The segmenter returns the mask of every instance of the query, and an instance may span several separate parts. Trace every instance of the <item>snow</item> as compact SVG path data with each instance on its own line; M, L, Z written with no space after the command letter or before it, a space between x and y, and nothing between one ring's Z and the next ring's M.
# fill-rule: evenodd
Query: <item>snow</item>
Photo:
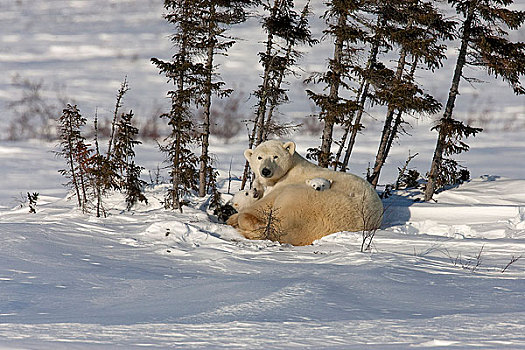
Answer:
M56 144L39 141L0 142L0 349L34 349L301 348L378 349L439 348L525 349L525 142L517 122L513 128L495 128L470 139L471 150L458 159L471 170L472 181L435 195L436 202L424 203L413 200L422 196L416 191L400 191L384 200L385 216L383 227L375 233L371 252L360 253L362 237L360 232L339 232L303 247L243 239L233 228L219 223L206 209L206 199L193 198L182 214L164 209L161 202L167 185L148 185L146 194L149 201L128 212L121 194L106 198L107 219L79 213L58 172L65 163L55 156ZM161 18L162 2L147 0L106 1L20 0L3 3L0 63L7 73L0 77L1 114L9 119L9 112L3 105L19 96L10 80L15 73L51 84L66 84L66 92L74 96L85 115L111 113L116 91L125 74L132 85L125 102L142 116L165 96L165 80L148 61L150 57L169 57L171 45L167 39L170 30ZM513 96L505 84L491 80L476 90L463 90L457 113L469 116L487 113L494 121L524 118L523 98ZM394 181L409 152L419 154L409 165L423 173L428 170L436 136L426 120L412 120L413 128L396 143L381 176L381 184ZM245 82L238 88L248 91L258 84L256 51L260 51L259 33L254 19L240 30L249 39L233 47L223 66L225 80ZM237 191L244 163L245 136L241 135L227 144L213 138L212 151L217 160L221 192L227 192L230 161L233 177L231 192ZM358 136L350 171L362 177L377 148L380 117ZM162 165L163 157L152 142L137 147L137 163L145 167L144 180ZM290 84L292 102L282 110L289 116L301 116L311 112L301 84ZM419 77L428 80L431 93L446 95L450 76L439 71ZM316 136L292 135L300 154L320 143ZM323 63L322 45L303 59L306 70ZM30 214L25 201L27 192L38 192L37 214Z
M126 213L124 199L117 194L105 199L110 215L105 219L80 213L75 207L75 198L68 197L57 171L64 164L52 152L55 146L51 143L0 143L0 165L4 170L0 190L0 262L0 348L38 349L157 348L284 348L405 349L409 347L434 348L521 348L525 346L525 284L524 259L519 259L501 272L512 259L525 254L525 180L490 176L478 176L468 183L438 194L435 203L413 202L414 193L402 191L385 200L385 224L375 235L372 252L360 253L361 234L349 232L332 234L307 247L295 247L267 241L250 241L243 238L232 228L219 223L205 210L206 201L194 198L183 214L163 209L161 202L165 185L147 186L148 203ZM232 175L242 173L244 140L213 148L221 175L222 190L226 193L228 167L233 156ZM154 144L143 144L137 151L140 162L154 170L163 159ZM41 192L36 214L29 214L27 205L18 205L12 197L23 191ZM308 138L297 136L300 151L308 146ZM494 164L485 164L484 170L494 170ZM240 184L233 180L232 193ZM516 172L524 170L515 161Z

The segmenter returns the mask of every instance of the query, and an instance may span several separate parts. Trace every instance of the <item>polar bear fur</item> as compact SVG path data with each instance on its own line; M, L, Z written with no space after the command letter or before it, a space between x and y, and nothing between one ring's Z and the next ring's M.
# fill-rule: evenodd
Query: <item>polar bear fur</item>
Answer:
M373 187L365 180L353 174L337 172L310 163L295 151L296 143L271 140L261 144L253 150L247 149L244 154L256 176L255 185L263 188L257 192L265 191L263 197L229 219L228 223L238 229L248 239L271 239L294 245L307 245L320 238L329 234L341 231L356 231L378 229L381 223L383 211L382 203ZM314 191L305 182L313 178L323 178L331 181L331 188L324 191ZM269 236L269 222L274 225Z
M237 212L240 212L257 201L259 198L258 192L254 189L250 189L248 190L241 190L236 193L230 201L232 205Z
M306 184L313 188L314 190L319 191L323 191L329 189L331 186L331 181L327 179L323 178L315 178L307 180L306 179Z

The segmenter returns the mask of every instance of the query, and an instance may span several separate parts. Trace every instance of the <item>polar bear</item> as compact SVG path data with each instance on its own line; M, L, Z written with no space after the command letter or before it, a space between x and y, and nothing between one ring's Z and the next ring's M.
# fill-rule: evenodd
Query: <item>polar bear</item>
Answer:
M319 178L315 178L307 180L306 179L306 184L308 185L317 191L323 191L329 189L331 186L331 181L327 179L317 177Z
M270 239L295 245L307 245L328 234L346 230L350 231L371 230L379 228L383 213L383 206L374 188L365 180L353 174L332 171L310 163L295 151L296 143L271 140L261 144L253 150L247 149L244 154L256 176L255 184L265 191L261 199L244 209L242 213L236 214L229 218L227 223L235 227L248 239ZM314 178L321 178L331 181L331 189L326 191L314 191L305 182Z
M232 205L237 212L240 212L252 204L259 199L258 191L254 189L250 189L248 190L240 190L234 195L230 201Z

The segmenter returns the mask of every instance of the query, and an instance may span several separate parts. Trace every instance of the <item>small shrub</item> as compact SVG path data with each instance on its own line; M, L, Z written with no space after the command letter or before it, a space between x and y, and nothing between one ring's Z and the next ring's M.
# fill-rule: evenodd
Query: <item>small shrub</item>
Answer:
M40 193L35 192L31 194L30 192L27 192L27 197L29 204L29 213L36 213L36 207L39 194Z

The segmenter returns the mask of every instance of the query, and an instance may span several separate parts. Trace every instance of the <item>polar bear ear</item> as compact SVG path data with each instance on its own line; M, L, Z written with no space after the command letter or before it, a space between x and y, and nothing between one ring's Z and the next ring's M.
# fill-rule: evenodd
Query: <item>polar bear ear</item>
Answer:
M284 143L283 148L285 148L292 156L295 152L295 150L296 146L294 142L291 141L289 142Z
M248 161L250 160L252 155L253 155L253 150L251 149L246 149L244 152L244 156Z

